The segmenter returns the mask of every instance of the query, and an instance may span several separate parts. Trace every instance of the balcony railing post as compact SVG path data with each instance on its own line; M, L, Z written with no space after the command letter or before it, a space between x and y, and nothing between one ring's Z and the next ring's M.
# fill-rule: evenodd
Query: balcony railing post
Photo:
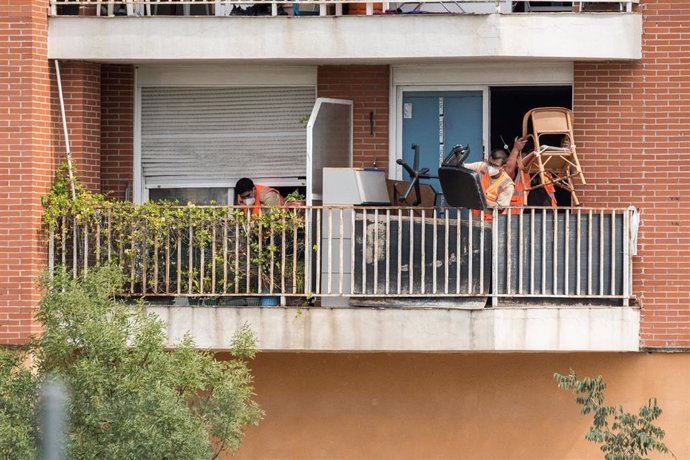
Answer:
M351 295L355 293L355 266L355 258L356 250L355 252L356 232L356 213L354 209L349 210L351 219L350 226L351 237L350 240L350 293Z
M630 266L629 262L630 256L630 246L632 240L630 230L630 209L626 209L623 213L623 253L622 266L623 296L623 306L629 306L629 272Z
M78 223L76 218L72 218L72 264L73 278L76 279L78 272Z
M610 265L611 277L610 281L611 285L610 290L611 295L616 295L616 267L616 245L617 247L616 238L616 229L615 231L616 223L616 213L613 209L610 214L611 218L611 232L610 236L611 246L611 260Z
M512 260L512 220L512 213L510 209L509 209L506 215L506 233L505 237L506 245L506 250L505 259L506 263L505 290L505 294L511 294L511 286L512 274L511 270Z
M492 290L491 303L492 307L496 307L498 304L498 252L498 209L494 208L492 212L493 217L491 225L492 227L492 256L491 260L492 272ZM484 276L483 270L480 274L481 280ZM482 244L481 251L483 255L484 248Z
M312 236L313 230L312 226L313 218L313 208L309 207L305 213L305 252L304 275L304 294L308 294L312 292L312 282L311 273L314 254L312 240Z
M55 258L55 233L53 229L51 229L49 235L48 263L49 275L51 278L54 274Z

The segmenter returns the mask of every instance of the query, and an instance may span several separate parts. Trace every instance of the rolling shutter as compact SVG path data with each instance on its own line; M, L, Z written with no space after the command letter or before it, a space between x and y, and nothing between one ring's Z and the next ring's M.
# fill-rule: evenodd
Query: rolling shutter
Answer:
M226 184L230 186L240 177L261 178L294 178L306 176L306 129L302 120L311 112L315 99L315 89L311 87L145 87L141 89L141 154L144 183L146 188L197 186L207 184Z

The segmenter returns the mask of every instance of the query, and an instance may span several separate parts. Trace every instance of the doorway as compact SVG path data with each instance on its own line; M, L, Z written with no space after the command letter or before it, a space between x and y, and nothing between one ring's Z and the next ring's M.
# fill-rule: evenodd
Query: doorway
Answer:
M522 134L522 120L525 113L534 108L541 107L563 107L572 109L572 86L495 86L490 88L490 141L491 149L504 147L506 144L509 151L512 147L513 139ZM549 201L543 189L539 188L530 193L527 204L536 206L549 205ZM556 186L556 198L559 206L571 206L571 197L570 193ZM525 146L524 152L531 152L531 143Z

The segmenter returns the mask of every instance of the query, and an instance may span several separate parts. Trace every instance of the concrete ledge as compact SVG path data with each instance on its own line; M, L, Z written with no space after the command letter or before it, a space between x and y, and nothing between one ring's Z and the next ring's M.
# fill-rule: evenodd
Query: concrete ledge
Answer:
M401 308L397 309L353 308L310 308L299 311L293 308L241 307L234 308L184 307L157 307L149 307L166 322L169 344L174 345L187 333L191 333L200 349L227 350L233 333L245 323L249 324L258 336L261 349L267 351L389 352L402 351L431 352L458 351L639 351L639 309L624 307L585 307L501 308L477 310Z
M616 59L629 60L641 59L642 15L635 13L531 13L527 14L449 15L407 15L319 17L300 18L296 17L56 17L49 19L48 44L48 57L54 59L141 63L181 61L238 62L277 61L311 63L395 63L463 60L475 58L586 60Z

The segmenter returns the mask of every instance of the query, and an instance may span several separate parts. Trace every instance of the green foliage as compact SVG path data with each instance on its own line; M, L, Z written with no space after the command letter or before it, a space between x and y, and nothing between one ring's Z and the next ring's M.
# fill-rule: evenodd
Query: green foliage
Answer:
M167 350L163 323L153 314L146 311L144 304L130 305L113 297L123 281L120 270L113 266L92 270L82 277L75 279L63 269L57 269L52 277L46 279L46 292L36 316L44 327L43 335L32 343L31 348L37 363L35 378L20 368L17 361L2 360L2 402L18 395L17 401L28 401L19 408L5 409L0 430L0 448L7 452L7 445L31 458L35 438L32 417L36 401L35 385L50 375L60 376L69 389L69 429L66 446L69 458L128 459L164 459L168 458L207 459L227 450L235 451L240 447L244 426L257 424L264 414L253 400L252 377L245 360L254 356L256 345L253 335L246 325L233 339L233 357L226 361L217 361L211 352L197 350L189 336L171 350ZM23 439L18 432L12 439L11 427L19 427L27 433ZM21 459L23 455L9 455Z
M292 273L296 273L298 292L303 286L303 238L294 238L298 234L303 234L304 215L284 208L268 208L258 215L248 214L243 209L223 206L181 206L175 202L148 202L140 206L126 201L108 200L102 195L92 193L77 184L77 198L73 202L67 172L62 167L49 194L43 200L45 207L44 222L47 230L53 234L58 262L63 255L66 261L76 254L78 267L83 267L85 256L92 266L97 258L97 265L118 264L125 275L121 292L134 294L161 293L162 286L167 285L170 293L202 294L207 295L247 290L247 285L257 290L259 277L264 288L270 283L272 273L274 286L279 286L283 276L289 282L285 290L292 290ZM84 234L88 235L89 253L83 248ZM279 263L284 248L287 260L284 266ZM246 270L247 260L252 264L250 273ZM77 241L76 250L72 246L73 241ZM247 276L254 276L248 284ZM296 253L298 257L289 257Z
M45 209L43 221L49 229L55 229L58 225L63 216L68 216L74 218L80 223L92 220L97 214L97 208L104 205L106 200L103 195L91 193L82 185L75 181L75 191L76 199L73 199L71 192L71 187L67 164L65 163L60 166L57 171L56 178L51 187L49 194L41 198Z
M34 414L36 413L38 380L29 370L22 366L27 354L23 352L14 350L0 349L0 457L10 459L35 459L37 453L34 441L37 436L34 421Z
M601 375L594 379L587 377L578 381L575 371L571 370L568 376L555 373L554 378L557 382L559 388L573 391L576 396L576 402L583 407L580 412L584 415L593 414L593 423L585 437L589 441L599 444L606 460L644 460L649 452L656 451L663 453L669 453L669 449L662 441L665 435L664 431L653 423L663 411L658 406L655 398L649 399L648 403L640 408L637 414L626 412L621 405L617 407L604 405L604 391L606 386Z
M305 195L301 193L298 189L295 189L295 190L291 192L286 196L284 200L286 203L290 201L303 201L306 199Z

